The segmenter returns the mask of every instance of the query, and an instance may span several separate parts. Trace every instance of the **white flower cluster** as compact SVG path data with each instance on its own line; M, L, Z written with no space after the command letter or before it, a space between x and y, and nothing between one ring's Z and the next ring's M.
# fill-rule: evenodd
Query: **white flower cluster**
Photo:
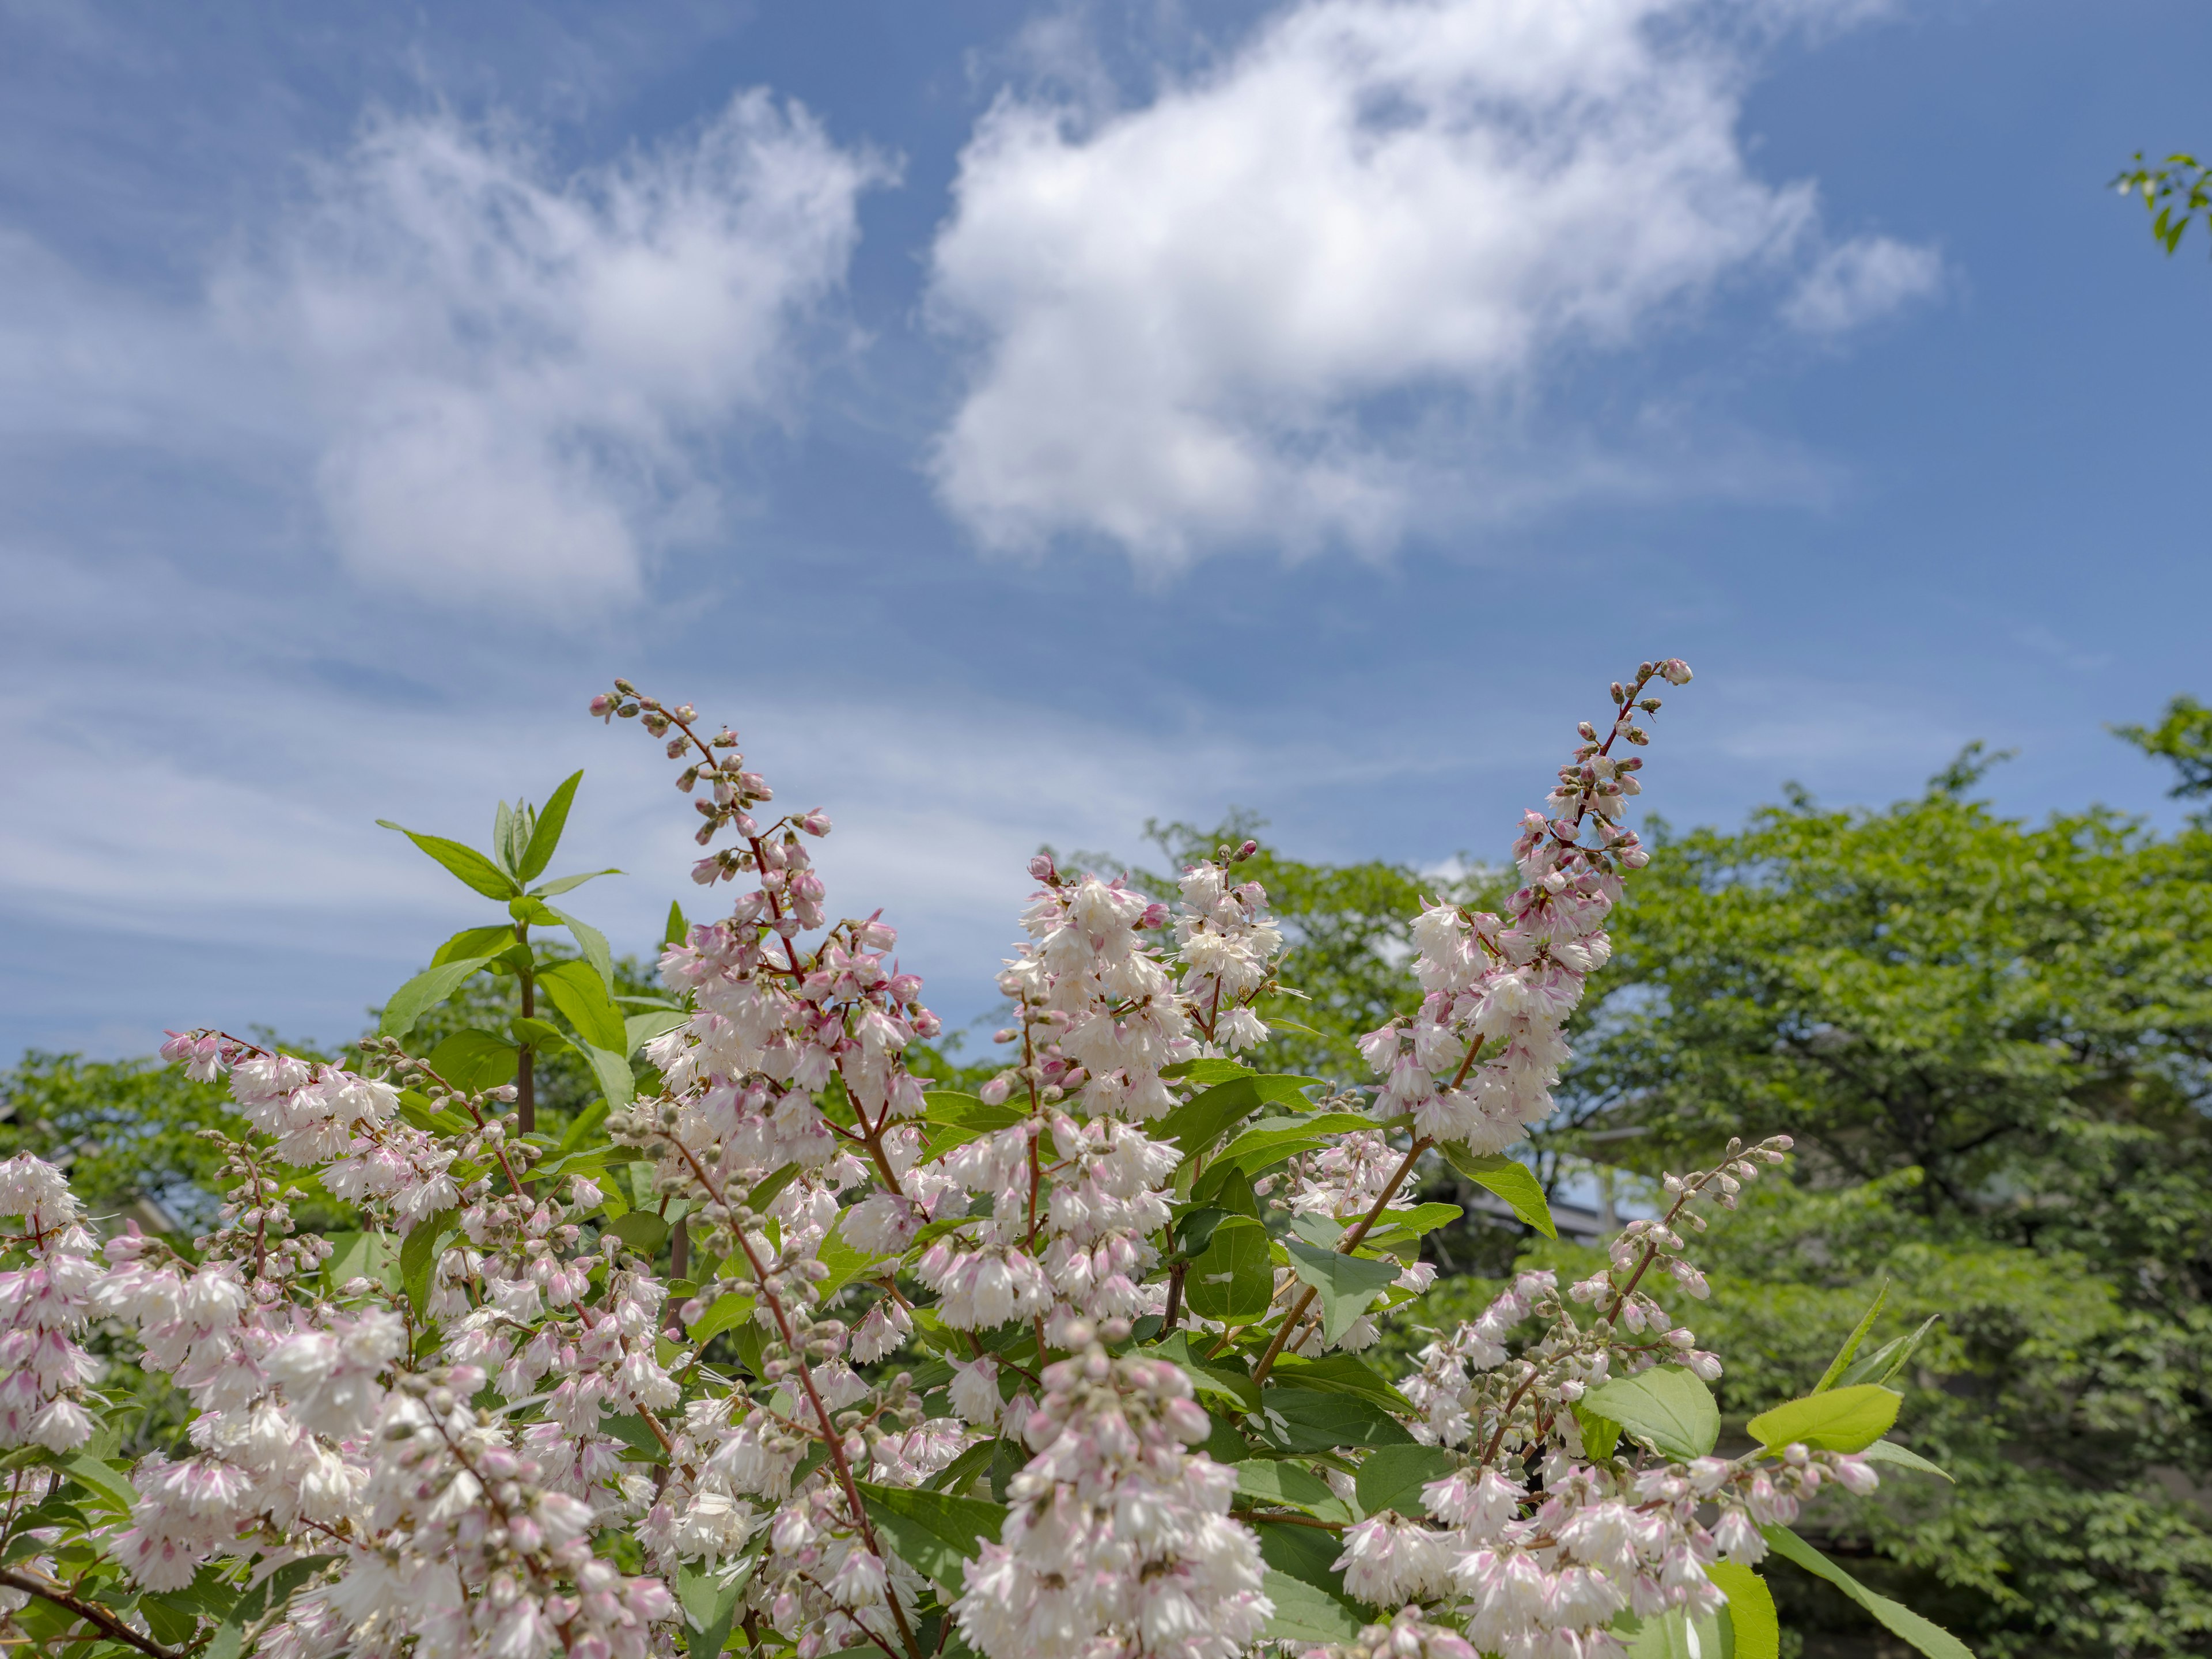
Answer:
M953 1607L963 1637L990 1659L1076 1659L1108 1654L1178 1659L1231 1659L1255 1643L1271 1613L1255 1537L1227 1516L1236 1472L1184 1449L1207 1437L1208 1421L1182 1370L1164 1361L1111 1357L1088 1326L1075 1322L1066 1332L1072 1355L1043 1371L1044 1395L1022 1430L1036 1456L1011 1485L1014 1506L1000 1543L987 1543L965 1570L966 1590Z
M1625 798L1638 793L1640 757L1615 757L1614 743L1648 741L1634 716L1657 711L1661 700L1639 695L1654 677L1685 684L1691 672L1678 659L1644 666L1632 686L1613 685L1617 720L1601 738L1591 726L1548 803L1553 816L1528 813L1514 851L1522 885L1511 896L1505 917L1442 903L1430 906L1414 921L1415 972L1425 997L1411 1022L1394 1021L1361 1039L1362 1054L1383 1084L1373 1108L1379 1117L1411 1113L1417 1134L1431 1141L1462 1141L1479 1154L1501 1151L1553 1110L1552 1089L1569 1054L1563 1027L1580 1001L1586 978L1610 958L1605 918L1621 892L1621 873L1649 861L1637 836L1620 823ZM1597 845L1581 841L1586 819L1596 826Z
M613 1088L603 1133L524 1132L513 1087L459 1088L392 1039L363 1045L377 1076L193 1030L167 1048L198 1079L228 1079L251 1133L228 1143L220 1223L188 1253L130 1231L96 1247L58 1173L31 1158L1 1164L0 1374L0 1443L63 1457L93 1434L87 1322L117 1321L190 1402L185 1443L137 1464L131 1521L95 1540L145 1598L288 1579L250 1640L262 1659L662 1659L740 1628L751 1650L930 1659L954 1630L986 1659L1233 1659L1301 1627L1277 1618L1290 1594L1343 1614L1327 1590L1272 1577L1245 1516L1334 1533L1344 1592L1378 1612L1340 1659L1607 1659L1620 1617L1711 1612L1717 1563L1748 1564L1826 1483L1872 1489L1863 1460L1799 1446L1674 1461L1586 1438L1583 1401L1664 1364L1717 1377L1719 1363L1651 1292L1705 1290L1682 1237L1784 1150L1775 1140L1669 1186L1670 1208L1621 1232L1605 1270L1563 1291L1548 1272L1521 1274L1480 1317L1427 1347L1400 1393L1351 1357L1436 1271L1412 1256L1415 1165L1439 1139L1500 1147L1547 1108L1566 1018L1606 952L1605 914L1643 852L1619 822L1652 678L1687 679L1672 662L1644 665L1518 846L1522 884L1502 918L1434 905L1414 925L1420 1010L1362 1044L1382 1083L1369 1119L1237 1062L1261 1042L1283 941L1239 846L1183 872L1176 905L1039 856L1019 952L1002 974L1018 1054L972 1096L931 1088L921 1046L940 1030L879 915L835 920L806 843L830 832L821 813L757 819L772 790L721 733L621 684L594 708L664 737L702 817L701 879L738 885L728 916L688 930L660 962L671 992L644 1098ZM1414 1437L1449 1466L1410 1514L1334 1508L1361 1495L1371 1437L1311 1437L1359 1401L1382 1438ZM302 1231L293 1212L307 1172L364 1222L345 1245ZM72 1607L44 1535L11 1556L11 1591ZM1195 1449L1215 1435L1256 1458L1239 1466ZM125 1645L177 1653L127 1621Z
M10 1240L27 1259L22 1267L0 1271L0 1449L36 1444L58 1452L72 1450L90 1438L95 1426L81 1398L97 1376L97 1365L76 1340L88 1318L88 1296L100 1272L90 1255L97 1243L79 1218L79 1206L61 1173L35 1157L23 1155L0 1161L0 1218L20 1218L23 1231Z

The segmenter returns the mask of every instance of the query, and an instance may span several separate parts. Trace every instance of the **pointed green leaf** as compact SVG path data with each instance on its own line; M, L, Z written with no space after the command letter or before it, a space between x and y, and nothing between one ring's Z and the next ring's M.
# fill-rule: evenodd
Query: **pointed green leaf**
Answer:
M1389 1410L1411 1415L1417 1410L1401 1392L1365 1362L1353 1354L1339 1352L1312 1358L1285 1352L1279 1356L1270 1374L1273 1381L1281 1386L1310 1388L1320 1391L1360 1395L1369 1398Z
M1185 1080L1203 1086L1208 1086L1241 1077L1255 1075L1253 1070L1233 1060L1214 1058L1201 1058L1172 1063L1161 1068L1159 1075L1172 1080Z
M520 860L517 873L525 883L535 880L549 865L562 836L573 799L583 774L580 769L557 786L537 816L535 823Z
M487 965L489 957L464 957L435 966L412 977L394 993L380 1018L379 1034L385 1036L404 1036L428 1008L451 996L467 980Z
M1583 1403L1577 1401L1571 1407L1586 1455L1594 1462L1611 1459L1616 1450L1621 1434L1621 1425L1600 1413L1588 1409Z
M1397 1262L1374 1261L1316 1248L1298 1239L1285 1242L1296 1277L1316 1290L1322 1311L1324 1340L1333 1345L1363 1315L1376 1297L1393 1284L1403 1271Z
M1413 1443L1412 1435L1377 1402L1359 1395L1272 1387L1263 1389L1256 1431L1277 1449L1296 1452L1334 1452L1345 1449Z
M1885 1279L1871 1305L1855 1328L1811 1392L1816 1395L1826 1391L1833 1386L1855 1356L1861 1344L1872 1328L1887 1298L1889 1282Z
M1872 1354L1861 1358L1841 1379L1845 1385L1888 1382L1906 1364L1942 1315L1934 1315L1926 1319L1916 1330L1886 1344Z
M401 1285L419 1321L423 1316L432 1289L441 1236L454 1227L455 1212L444 1209L420 1222L410 1231L403 1243L399 1256Z
M518 943L513 927L497 924L462 930L447 939L434 955L430 961L434 966L464 958L496 957Z
M887 1487L861 1481L857 1484L872 1523L891 1547L912 1566L941 1586L957 1591L963 1587L963 1564L977 1554L982 1540L998 1540L1008 1512L1005 1506L985 1500L919 1489Z
M749 1560L734 1571L729 1571L726 1562L722 1569L710 1573L696 1564L686 1564L677 1572L674 1588L684 1614L684 1636L687 1652L696 1659L709 1659L724 1652L739 1601L756 1566Z
M569 875L541 884L530 889L530 896L541 898L556 896L604 875L623 873L618 868L609 868Z
M1310 1644L1339 1644L1352 1642L1370 1620L1354 1607L1322 1589L1270 1566L1261 1591L1273 1605L1273 1612L1262 1632L1262 1640Z
M1154 1138L1176 1144L1188 1155L1201 1152L1230 1127L1269 1103L1302 1110L1310 1104L1303 1091L1318 1083L1318 1079L1289 1076L1259 1076L1226 1061L1186 1061L1192 1067L1233 1067L1187 1103L1172 1110L1153 1131ZM1194 1080L1208 1081L1212 1073L1191 1073Z
M471 1028L455 1032L437 1044L426 1058L426 1062L439 1077L465 1094L474 1094L509 1083L516 1078L518 1067L517 1048L492 1033Z
M1420 1493L1425 1485L1448 1477L1459 1465L1459 1460L1440 1448L1424 1445L1385 1446L1370 1453L1361 1463L1356 1477L1356 1489L1361 1508L1370 1516L1387 1510L1416 1519L1426 1516Z
M52 1456L51 1462L94 1494L127 1512L138 1502L138 1495L128 1477L112 1468L109 1464L82 1451Z
M496 803L492 850L495 860L507 874L514 875L520 844L515 840L516 814L503 799Z
M1663 1455L1683 1462L1710 1455L1717 1439L1720 1424L1717 1405L1710 1388L1684 1367L1662 1366L1632 1376L1615 1379L1589 1391L1579 1403L1589 1411L1620 1425L1623 1430Z
M653 1010L627 1017L624 1023L628 1046L626 1053L634 1054L646 1043L687 1024L689 1016L678 1010Z
M694 1342L703 1344L714 1336L750 1317L757 1306L755 1297L732 1292L720 1296L707 1310L697 1322L689 1327L689 1334Z
M538 971L538 986L588 1045L620 1055L627 1053L627 1034L623 1018L613 1004L604 980L593 968L582 961L570 960L546 964Z
M1500 1154L1475 1154L1462 1142L1441 1142L1437 1149L1450 1168L1501 1198L1521 1220L1547 1237L1556 1240L1558 1232L1541 1186L1528 1166Z
M1881 1437L1895 1422L1903 1397L1891 1389L1876 1385L1865 1384L1835 1389L1784 1403L1749 1419L1747 1431L1770 1449L1798 1442L1812 1449L1855 1453Z
M379 819L378 825L399 831L471 889L494 899L503 900L520 894L520 885L483 854L462 843L447 838L419 834L390 821Z
M1257 1220L1232 1216L1213 1230L1205 1250L1189 1262L1184 1273L1184 1302L1197 1316L1232 1324L1248 1323L1266 1315L1273 1293L1273 1273L1266 1230Z
M1870 1462L1883 1462L1936 1476L1950 1483L1954 1480L1940 1466L1896 1442L1882 1439L1875 1442L1863 1449L1860 1455Z
M1267 1504L1325 1514L1331 1519L1348 1519L1350 1511L1325 1481L1304 1468L1285 1460L1253 1457L1236 1465L1238 1494Z
M1432 1202L1420 1204L1402 1211L1385 1211L1363 1242L1378 1247L1409 1241L1459 1221L1465 1213L1460 1206Z
M597 971L611 998L616 984L610 946L605 936L595 928L568 914L547 906L547 909L575 939L585 960Z
M669 1224L661 1217L645 1211L634 1210L609 1224L606 1229L642 1255L649 1258L666 1239L671 1231Z
M1327 1113L1297 1120L1267 1119L1251 1126L1237 1135L1216 1158L1214 1169L1233 1164L1250 1175L1297 1154L1330 1144L1345 1133L1375 1129L1375 1121L1359 1114Z
M612 1107L628 1106L635 1097L636 1087L635 1075L625 1053L589 1045L585 1053L605 1097Z
M1974 1659L1971 1650L1954 1635L1899 1603L1868 1589L1787 1528L1769 1525L1761 1528L1772 1551L1832 1584L1871 1614L1883 1626L1931 1659Z
M823 1305L839 1291L887 1258L861 1250L844 1239L840 1228L833 1227L817 1251L817 1259L830 1269L828 1276L817 1284L817 1294Z
M1727 1618L1730 1626L1729 1652L1723 1659L1780 1659L1780 1626L1772 1595L1762 1577L1753 1569L1723 1560L1706 1569L1710 1579L1728 1598Z
M689 927L679 902L672 901L663 939L664 946L673 946L684 943L688 937Z

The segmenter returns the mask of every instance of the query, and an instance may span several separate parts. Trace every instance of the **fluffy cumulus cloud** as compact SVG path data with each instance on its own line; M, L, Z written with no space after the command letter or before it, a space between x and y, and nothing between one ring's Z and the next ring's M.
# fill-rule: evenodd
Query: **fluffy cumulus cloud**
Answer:
M497 599L554 613L633 596L655 545L714 507L702 447L733 420L767 414L797 369L799 343L842 282L857 234L856 201L884 169L868 155L838 147L805 110L752 91L689 138L566 178L526 143L439 116L373 124L346 157L318 170L308 209L267 248L227 274L217 299L234 337L271 352L300 380L322 446L315 483L339 552L356 573L447 599Z
M1510 399L1552 359L1625 345L1735 273L1801 263L1818 236L1813 187L1753 177L1737 138L1752 23L1802 22L1805 6L1717 9L1704 0L1305 0L1212 70L1172 85L1146 106L1092 119L1036 97L1002 96L969 144L933 259L932 314L970 348L972 380L933 458L942 499L988 544L1021 548L1069 532L1116 540L1141 562L1170 566L1212 546L1260 540L1380 550L1401 534L1436 435L1434 413ZM1911 296L1910 249L1886 242L1846 250L1792 302L1792 321L1825 331ZM1815 7L1831 22L1858 7Z

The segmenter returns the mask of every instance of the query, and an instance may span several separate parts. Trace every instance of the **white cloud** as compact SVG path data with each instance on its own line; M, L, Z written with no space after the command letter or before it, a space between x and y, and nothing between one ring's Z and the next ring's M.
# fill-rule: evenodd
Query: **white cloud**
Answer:
M1944 278L1942 261L1936 251L1878 236L1854 240L1829 250L1803 279L1783 308L1784 319L1803 331L1821 335L1839 335L1938 292Z
M555 612L635 596L653 549L712 495L695 446L734 416L766 415L795 376L798 338L842 283L857 235L856 198L886 170L869 155L838 148L805 110L757 91L741 94L694 137L562 179L544 155L512 137L437 116L375 121L343 159L316 169L307 212L217 283L217 306L234 338L271 352L300 380L322 437L316 485L339 552L357 574L445 599L498 598Z
M1751 175L1736 137L1746 70L1722 15L1697 0L1306 0L1215 70L1172 85L1146 106L1093 121L1038 97L1001 96L963 155L956 205L935 242L930 296L935 319L973 345L972 383L933 455L941 496L988 545L1026 548L1071 532L1118 540L1140 562L1169 567L1214 545L1264 539L1380 550L1401 533L1414 500L1457 495L1438 466L1482 472L1481 433L1504 430L1540 368L1633 342L1735 273L1786 258L1808 239L1816 212L1809 184L1770 185ZM1866 9L1792 3L1750 13L1777 27ZM1376 436L1382 402L1398 436Z

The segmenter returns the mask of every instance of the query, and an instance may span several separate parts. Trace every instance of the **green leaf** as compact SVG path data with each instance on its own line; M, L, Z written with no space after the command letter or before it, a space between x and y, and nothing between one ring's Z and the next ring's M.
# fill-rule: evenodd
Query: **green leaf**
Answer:
M583 774L580 769L557 786L537 815L534 827L520 857L516 873L524 883L534 881L549 865L562 836L574 794Z
M1889 1281L1885 1279L1871 1305L1858 1322L1810 1393L1817 1395L1829 1390L1850 1363L1863 1340L1870 1331L1887 1298Z
M379 1023L379 1035L385 1036L404 1036L411 1030L426 1010L452 995L462 984L493 960L488 956L459 958L433 967L411 978L395 992L386 1006Z
M750 1316L757 1304L755 1297L731 1291L720 1297L705 1310L698 1322L688 1328L691 1340L701 1344Z
M1281 1386L1306 1388L1322 1391L1358 1395L1370 1399L1391 1411L1413 1415L1417 1408L1393 1385L1356 1355L1339 1352L1312 1358L1285 1352L1279 1354L1270 1373L1272 1380Z
M605 938L599 931L570 915L547 906L548 910L575 939L584 958L599 975L611 1000L615 987L615 977L610 946Z
M127 1513L138 1502L138 1496L129 1478L106 1462L82 1451L52 1456L49 1461L99 1499L103 1499Z
M1268 1388L1262 1392L1258 1432L1272 1447L1292 1452L1316 1452L1413 1443L1412 1436L1378 1403L1362 1396L1296 1389Z
M1892 1340L1854 1364L1841 1380L1845 1385L1887 1383L1908 1363L1925 1337L1942 1317L1941 1314L1929 1316L1914 1332Z
M1901 1604L1866 1588L1787 1528L1769 1525L1760 1528L1772 1551L1837 1587L1892 1632L1931 1659L1974 1659L1971 1650L1951 1633Z
M1349 1519L1349 1511L1324 1480L1299 1466L1282 1460L1254 1457L1236 1465L1238 1493L1262 1502L1327 1515L1331 1518Z
M757 1211L763 1210L795 1179L799 1172L799 1166L794 1163L784 1165L772 1171L757 1183L745 1199L745 1206Z
M628 1043L625 1054L635 1054L646 1043L685 1024L690 1016L678 1010L652 1010L625 1017L625 1029Z
M1458 1466L1458 1460L1439 1447L1414 1444L1382 1447L1373 1452L1360 1464L1356 1478L1356 1490L1362 1510L1370 1516L1388 1510L1417 1519L1426 1516L1421 1500L1421 1489L1425 1484L1448 1477Z
M1364 1237L1364 1243L1378 1246L1414 1239L1460 1220L1465 1212L1460 1206L1429 1201L1402 1211L1386 1211L1378 1219L1377 1225Z
M627 1033L623 1017L612 1003L605 981L591 965L577 959L548 963L538 971L538 985L588 1045L621 1055L627 1052Z
M419 834L392 822L378 818L379 826L399 831L468 886L487 896L501 901L521 895L521 886L483 854L451 839Z
M1249 1175L1297 1154L1330 1144L1345 1133L1376 1128L1376 1121L1358 1114L1324 1113L1299 1121L1265 1120L1240 1133L1216 1158L1214 1168L1234 1165Z
M1188 1081L1203 1087L1254 1074L1252 1069L1232 1060L1216 1058L1201 1058L1172 1063L1160 1069L1159 1075L1165 1079Z
M1231 1412L1239 1413L1258 1409L1261 1400L1260 1390L1247 1374L1230 1368L1228 1364L1207 1364L1191 1353L1188 1332L1178 1330L1157 1344L1149 1345L1139 1351L1166 1359L1182 1368L1198 1393L1221 1401Z
M886 1487L860 1481L857 1486L875 1528L908 1564L941 1586L957 1592L963 1587L962 1565L976 1554L982 1539L998 1540L1008 1512L1004 1504L922 1489Z
M1153 1138L1176 1144L1187 1156L1201 1152L1231 1126L1267 1104L1304 1109L1310 1104L1303 1091L1316 1085L1319 1079L1284 1075L1259 1076L1236 1066L1232 1072L1170 1113L1158 1126ZM1229 1062L1185 1062L1194 1066L1232 1065ZM1211 1080L1193 1073L1194 1081Z
M985 1438L963 1451L949 1466L924 1483L930 1490L957 1493L981 1476L992 1462L996 1454L999 1442Z
M704 1659L720 1654L726 1646L739 1600L752 1575L755 1563L749 1561L733 1571L704 1571L698 1565L686 1565L677 1572L674 1588L684 1616L686 1652Z
M607 868L571 875L539 884L532 890L532 896L543 898L559 896L600 876L623 873L618 868Z
M1728 1598L1727 1616L1730 1627L1727 1659L1780 1659L1780 1629L1774 1600L1762 1577L1750 1568L1733 1563L1721 1561L1707 1568L1708 1577Z
M1295 1276L1316 1290L1322 1314L1322 1329L1325 1340L1333 1345L1361 1316L1373 1300L1397 1279L1403 1270L1396 1262L1374 1261L1316 1248L1298 1239L1285 1242Z
M423 1317L432 1288L441 1235L454 1227L456 1213L453 1210L442 1210L420 1222L408 1232L399 1252L400 1284L419 1321Z
M1462 1142L1443 1142L1437 1148L1447 1164L1461 1175L1483 1187L1504 1201L1520 1220L1548 1238L1557 1240L1557 1231L1542 1187L1527 1166L1501 1154L1475 1154Z
M1713 1659L1725 1652L1718 1618L1708 1618L1692 1622L1682 1609L1673 1609L1642 1620L1625 1613L1615 1620L1613 1630L1625 1639L1628 1659Z
M1369 1620L1353 1606L1325 1590L1272 1567L1267 1571L1262 1589L1275 1608L1262 1633L1262 1640L1335 1645L1353 1641Z
M665 947L684 944L687 939L689 928L679 902L672 901L662 941Z
M611 1223L606 1229L629 1245L641 1255L650 1259L672 1231L669 1224L660 1216L641 1210L635 1210Z
M347 1231L325 1235L333 1251L322 1266L324 1282L334 1289L357 1277L367 1277L395 1288L398 1281L391 1241L380 1233L359 1231Z
M1586 1409L1582 1402L1571 1406L1586 1454L1592 1461L1604 1461L1613 1456L1621 1435L1621 1425L1595 1412Z
M437 1044L425 1059L432 1070L457 1089L471 1095L514 1081L518 1073L517 1048L491 1032L465 1028L451 1035Z
M1888 1388L1864 1384L1836 1389L1784 1403L1750 1419L1747 1430L1769 1449L1801 1442L1810 1449L1855 1453L1881 1437L1894 1425L1903 1397Z
M430 959L433 966L465 958L495 958L519 943L512 926L491 925L462 930L446 940Z
M925 1160L934 1158L963 1144L1024 1121L1026 1111L1009 1104L989 1105L975 1096L948 1090L933 1090L926 1092L924 1121L931 1130L924 1156Z
M1231 1324L1249 1323L1266 1315L1273 1293L1273 1271L1266 1230L1260 1222L1242 1217L1231 1217L1213 1230L1206 1248L1187 1266L1183 1298L1194 1315Z
M1340 1537L1335 1533L1276 1520L1255 1519L1251 1524L1260 1543L1262 1558L1267 1566L1293 1580L1315 1587L1340 1601L1346 1601L1343 1575L1334 1565L1342 1548Z
M625 1054L592 1045L585 1052L605 1098L612 1106L625 1106L635 1099L636 1085L635 1073Z
M1883 1462L1936 1476L1948 1482L1954 1480L1940 1466L1898 1443L1882 1438L1863 1448L1860 1455L1870 1462Z
M1711 1389L1691 1372L1680 1366L1663 1366L1633 1376L1616 1379L1589 1391L1579 1403L1588 1409L1620 1425L1625 1431L1670 1459L1686 1461L1711 1454L1721 1427L1718 1412Z
M817 1259L830 1269L829 1276L818 1283L817 1289L820 1303L826 1305L831 1297L878 1263L890 1259L862 1250L844 1239L841 1229L833 1227L817 1251Z

